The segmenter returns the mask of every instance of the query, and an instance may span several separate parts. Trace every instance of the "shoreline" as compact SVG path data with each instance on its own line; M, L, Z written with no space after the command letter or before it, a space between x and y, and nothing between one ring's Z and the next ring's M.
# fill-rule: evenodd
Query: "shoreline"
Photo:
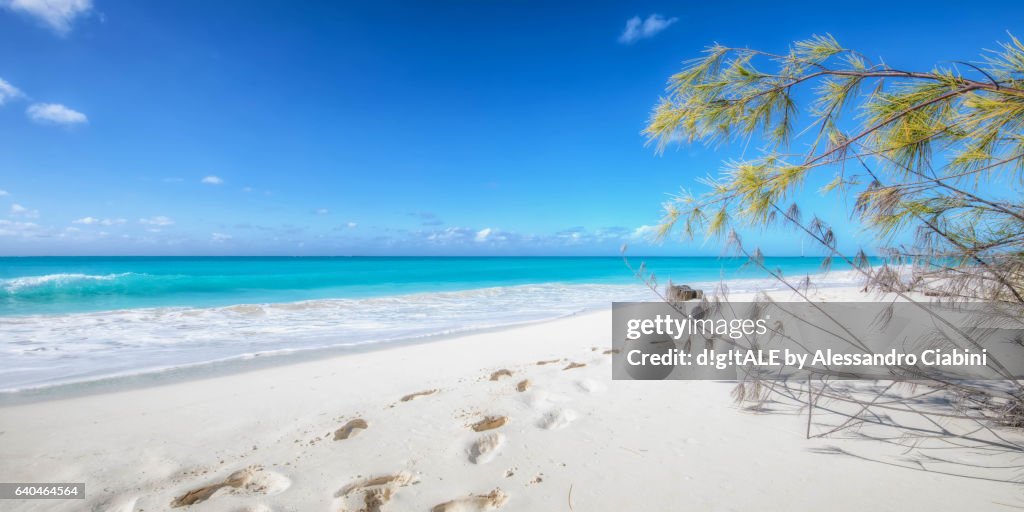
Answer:
M453 337L555 320L608 307L611 301L657 300L643 284L544 283L540 284L479 288L454 292L424 292L369 299L314 299L282 303L244 303L231 306L121 309L86 313L0 317L0 326L6 322L15 334L7 343L14 354L31 346L37 355L26 361L36 368L49 362L72 377L43 377L10 380L0 392L0 406L71 395L92 394L208 376L368 351L388 346L428 343ZM771 290L770 280L758 278L724 281L739 294L762 288ZM836 271L818 276L825 279L823 289L848 286L852 271ZM66 353L62 342L66 335L87 341L91 348ZM397 308L396 303L407 303L394 315L378 318L371 314L379 308ZM458 315L449 318L444 315L455 301L469 301ZM448 320L420 329L418 315ZM527 300L537 287L544 288L545 299L533 305ZM487 312L511 307L522 307L491 319ZM325 323L324 318L345 318L354 314L352 321ZM366 329L360 322L384 325L384 330ZM711 290L719 283L694 282L696 286ZM7 364L16 369L21 359L9 355ZM204 338L179 343L177 338L197 335ZM574 298L579 304L561 302L563 298ZM131 368L125 364L129 359L139 362ZM562 308L541 312L543 306ZM33 335L36 324L45 330ZM215 327L209 325L215 321L225 322Z
M382 351L397 350L411 346L426 345L469 336L484 335L534 325L556 322L569 318L602 312L611 307L589 307L573 313L556 317L496 326L470 329L464 331L439 333L407 338L350 345L340 345L280 350L268 353L243 355L221 360L202 362L186 365L122 375L105 376L94 379L59 383L17 390L0 390L0 408L51 401L138 390L187 382L207 380L287 366L297 365Z

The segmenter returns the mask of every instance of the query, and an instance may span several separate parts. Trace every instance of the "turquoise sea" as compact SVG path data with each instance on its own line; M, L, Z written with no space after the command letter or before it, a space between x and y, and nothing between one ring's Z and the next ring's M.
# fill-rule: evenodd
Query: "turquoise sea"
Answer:
M0 259L0 392L172 369L227 360L330 347L361 346L550 319L608 305L615 300L655 300L620 257L29 257ZM764 273L733 258L634 258L629 259L634 266L644 261L663 283L670 279L707 288L726 278L734 291L779 287ZM792 277L822 272L820 258L769 258L766 263ZM837 266L821 286L850 284L852 277Z

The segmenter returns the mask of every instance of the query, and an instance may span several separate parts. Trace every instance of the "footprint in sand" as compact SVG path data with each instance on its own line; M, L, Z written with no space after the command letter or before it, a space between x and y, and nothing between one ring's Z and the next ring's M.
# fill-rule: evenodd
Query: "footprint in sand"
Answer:
M575 411L568 409L556 409L558 410L551 411L544 415L538 423L539 427L546 430L556 430L564 428L573 422L578 416Z
M588 365L585 363L571 362L570 364L563 368L563 370L569 370L584 367Z
M367 478L349 484L335 494L338 504L336 508L339 512L353 511L368 512L382 512L384 505L388 503L399 488L407 486L416 482L415 475L407 471L402 471L398 473Z
M350 420L350 421L335 431L333 439L336 441L348 439L357 435L368 428L368 422L360 418Z
M291 481L286 477L278 473L265 470L262 466L254 465L232 473L222 481L194 489L173 500L171 504L172 508L188 506L208 500L223 489L225 493L241 495L271 495L281 493L291 485Z
M509 419L505 416L488 416L483 419L471 425L470 428L477 432L481 432L498 428L506 424Z
M430 390L422 391L410 394L404 396L399 400L402 402L406 402L411 401L418 398L431 395L436 393L440 390L436 389L432 389Z
M591 379L584 379L577 382L577 386L581 390L588 393L597 393L605 391L606 389L605 385L595 380Z
M437 505L431 509L431 512L479 512L495 510L502 507L508 500L508 495L499 489L495 489L486 495L477 495L450 501Z
M523 394L522 401L530 408L536 410L543 410L555 407L563 403L570 401L571 398L567 395L560 393L553 393L543 388L535 387Z
M500 370L493 372L490 376L489 380L493 381L497 381L503 377L512 377L512 372L507 369L500 369Z
M528 379L525 379L521 381L516 385L517 392L525 392L530 387L531 383L532 382Z
M493 460L503 447L507 438L499 432L492 432L479 437L471 446L468 451L469 455L469 460L475 464L485 464Z

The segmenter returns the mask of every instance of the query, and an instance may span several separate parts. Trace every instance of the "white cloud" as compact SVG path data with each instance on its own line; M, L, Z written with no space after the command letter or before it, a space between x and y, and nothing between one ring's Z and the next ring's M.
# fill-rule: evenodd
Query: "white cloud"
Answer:
M8 82L0 78L0 106L10 100L19 98L24 96L19 90Z
M439 231L432 231L424 233L426 240L433 243L447 244L452 243L461 243L473 237L476 231L469 228L457 227L450 227Z
M641 19L638 15L626 21L625 29L618 39L620 43L627 44L631 44L639 40L652 37L659 33L678 21L678 18L666 18L659 14L652 14L645 19Z
M19 216L29 218L34 218L38 217L39 211L33 209L29 209L17 203L13 203L10 208L10 214L15 216Z
M329 210L325 208L319 208L315 210L314 209L314 213L318 215L327 215L329 212Z
M209 175L202 178L201 183L211 185L220 185L224 183L224 180L217 176L213 175Z
M94 225L94 224L99 225L108 226L125 224L127 219L121 218L108 218L102 219L89 216L78 219L72 221L73 224Z
M580 244L586 241L586 237L587 235L583 227L575 227L560 231L554 234L555 239L567 245L575 245Z
M65 125L74 125L88 122L87 117L83 114L60 104L40 103L36 103L27 108L26 113L30 119L38 123L47 123Z
M159 226L168 226L174 224L174 220L168 217L160 215L147 218L143 218L139 219L139 223L144 225Z
M348 222L346 225L347 228L352 229L353 229L359 226L358 225L356 222Z
M593 231L592 236L596 242L600 242L624 240L633 232L627 228L618 226L612 227L602 227Z
M229 240L233 238L231 235L222 233L215 232L211 234L211 240L214 242L223 242Z
M92 0L0 0L0 5L14 11L21 12L33 16L42 21L60 35L64 35L69 32L75 19L89 12L92 8Z
M4 197L9 195L9 194L6 190L0 189L0 197Z
M0 219L0 236L32 236L35 231L40 227L37 224L30 222L11 221L3 219Z
M513 242L524 241L527 237L517 233L504 231L495 228L487 227L479 229L464 227L450 227L440 230L422 230L409 232L410 240L418 241L434 245L440 245L453 246L485 243L489 245L503 244Z
M642 240L653 241L658 233L659 229L657 226L643 225L634 230L631 235L631 238L635 240Z
M251 193L253 190L253 188L248 186L241 188L241 191L247 193Z

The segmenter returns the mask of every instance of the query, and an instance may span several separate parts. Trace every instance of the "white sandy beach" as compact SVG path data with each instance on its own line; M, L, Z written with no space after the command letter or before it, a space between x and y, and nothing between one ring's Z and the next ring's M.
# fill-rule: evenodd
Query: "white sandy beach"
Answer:
M574 511L675 510L712 511L737 510L961 511L1012 510L1024 505L1020 487L982 470L962 469L985 478L969 478L903 468L905 446L846 438L806 439L807 417L784 407L770 413L751 413L732 401L730 382L611 382L610 309L552 321L436 341L152 387L0 408L0 473L7 482L86 482L86 501L18 500L0 503L2 510L162 511L181 498L193 503L174 510L217 511L283 511L428 510L454 499L444 510ZM966 449L951 456L967 463L998 465L997 457ZM471 426L496 416L508 418L502 426L477 433ZM334 440L340 428L359 418L367 423L344 439ZM849 299L857 293L853 288L823 291L830 300ZM825 447L839 447L859 456L818 454Z

